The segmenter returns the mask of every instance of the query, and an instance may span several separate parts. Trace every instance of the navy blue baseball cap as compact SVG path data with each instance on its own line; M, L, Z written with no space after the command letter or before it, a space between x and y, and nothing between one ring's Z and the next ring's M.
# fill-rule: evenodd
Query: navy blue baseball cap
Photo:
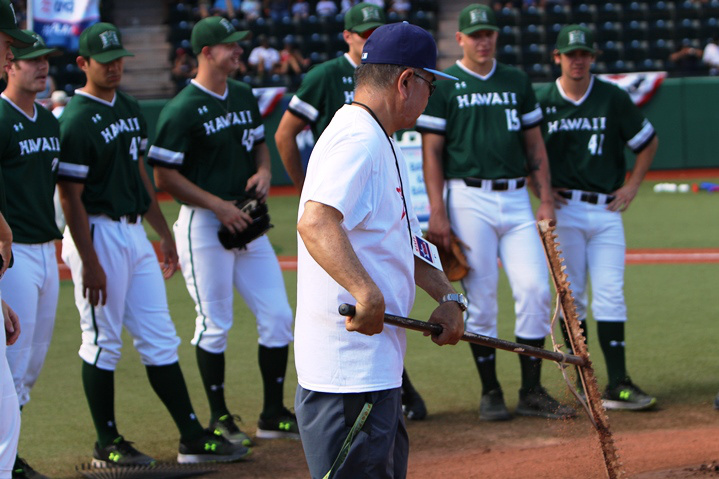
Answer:
M398 65L425 70L432 73L438 77L454 80L458 80L458 78L436 70L437 48L435 41L429 33L420 27L405 22L383 25L377 28L370 36L365 43L361 59L362 64L381 64Z

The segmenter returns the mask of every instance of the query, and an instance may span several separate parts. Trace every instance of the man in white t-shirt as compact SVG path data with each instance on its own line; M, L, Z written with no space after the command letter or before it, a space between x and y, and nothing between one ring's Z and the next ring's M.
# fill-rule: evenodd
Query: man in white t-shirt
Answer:
M708 43L704 49L703 53L702 60L705 64L709 66L711 75L719 75L719 34L715 34L712 38L712 41Z
M258 77L263 77L267 74L277 73L279 71L280 61L280 55L278 50L270 46L268 39L264 34L259 37L260 44L252 50L248 58L249 65L255 69Z
M298 299L295 332L295 357L299 383L294 405L311 477L404 477L407 470L408 441L401 408L402 369L406 343L404 329L383 325L384 313L407 316L415 299L415 283L440 303L429 319L445 328L442 334L431 338L438 344L456 344L463 332L464 296L456 294L443 272L413 254L413 243L422 234L409 197L403 194L408 180L404 157L389 135L400 129L411 127L426 105L436 77L453 78L435 70L437 49L433 38L423 29L403 22L379 27L365 43L361 65L356 71L354 102L339 109L313 150L300 201L298 217ZM341 317L336 310L341 303L357 304L354 317Z

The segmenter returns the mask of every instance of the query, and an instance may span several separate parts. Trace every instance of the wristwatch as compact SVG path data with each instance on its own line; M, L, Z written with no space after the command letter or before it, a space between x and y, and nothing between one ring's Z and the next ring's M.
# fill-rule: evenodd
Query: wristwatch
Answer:
M463 294L459 293L453 293L451 294L447 294L442 297L439 302L440 305L451 301L458 303L459 306L462 311L466 311L468 307L468 303L466 298Z

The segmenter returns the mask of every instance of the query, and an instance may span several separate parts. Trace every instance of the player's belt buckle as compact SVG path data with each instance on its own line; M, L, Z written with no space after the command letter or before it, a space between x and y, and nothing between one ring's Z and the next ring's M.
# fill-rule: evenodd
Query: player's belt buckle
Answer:
M133 214L124 215L120 220L125 219L127 223L132 224L136 224L138 221L139 215L135 213Z
M503 191L519 189L525 186L526 181L524 178L514 179L507 179L485 180L477 178L465 177L463 179L466 185L472 187L484 188L493 191Z
M593 192L587 192L572 190L559 191L559 195L568 199L573 199L596 205L605 205L611 203L615 199L615 195L610 195Z

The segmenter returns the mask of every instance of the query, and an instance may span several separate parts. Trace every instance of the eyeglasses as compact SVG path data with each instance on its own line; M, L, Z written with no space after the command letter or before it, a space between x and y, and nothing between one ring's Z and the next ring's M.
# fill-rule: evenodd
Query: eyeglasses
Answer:
M354 33L358 35L364 39L368 39L371 34L376 30L376 28L372 28L362 32L352 31Z
M436 87L433 83L426 79L422 76L415 72L416 76L427 84L429 88L429 96L432 96L433 92L435 91Z

